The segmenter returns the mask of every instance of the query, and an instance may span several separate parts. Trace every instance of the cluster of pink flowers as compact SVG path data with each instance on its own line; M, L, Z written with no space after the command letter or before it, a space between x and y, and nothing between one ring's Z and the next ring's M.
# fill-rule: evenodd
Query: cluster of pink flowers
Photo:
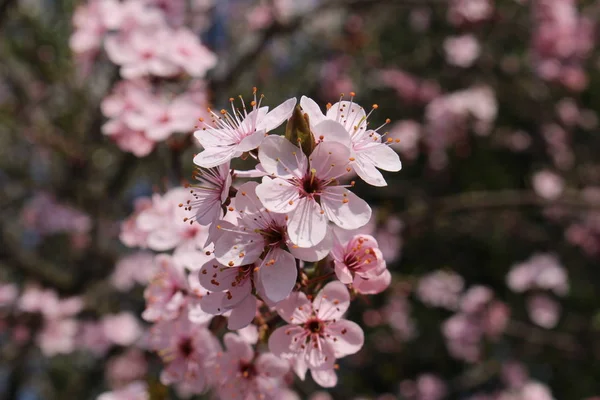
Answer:
M565 296L569 290L569 285L567 273L565 269L560 263L556 256L549 254L535 254L526 261L513 266L507 276L507 285L512 291L520 293L529 292L527 298L527 310L531 320L538 325L545 328L552 328L556 326L560 317L561 307L558 301L551 296L548 292L552 292L555 296Z
M573 91L581 91L587 87L588 80L583 63L588 57L594 46L595 25L591 18L578 15L576 0L533 0L533 5L535 28L532 44L536 71L545 80L558 82Z
M286 381L292 371L302 380L309 370L314 381L325 387L336 386L337 359L360 351L364 341L363 332L359 325L343 318L354 294L376 294L386 289L392 280L385 261L397 257L400 245L381 235L386 244L386 257L374 236L371 207L351 191L355 183L348 180L355 174L371 185L386 186L386 180L380 170L397 171L402 168L398 155L389 145L396 141L370 126L369 120L377 105L368 113L351 98L328 106L325 114L311 98L290 99L269 111L255 89L253 100L238 107L231 98L231 110L209 111L209 117L201 118L195 135L204 150L195 156L196 171L193 184L137 201L134 214L122 224L121 239L126 246L162 252L154 257L156 272L145 291L146 307L142 317L151 323L149 346L159 353L165 364L161 377L162 384L175 384L180 391L199 393L211 388L222 398L260 398L279 399L289 394ZM134 261L147 265L149 253L137 253L132 260L123 260L114 281L123 287L148 279L133 275L126 266ZM225 334L223 349L214 327L216 316L227 317L227 328L236 332ZM230 165L235 158L255 162L248 170L235 170ZM401 223L392 219L385 229L398 233ZM287 121L286 136L280 136L272 132ZM287 324L278 327L277 320L284 320Z
M90 0L87 4L79 6L74 16L75 30L71 38L71 47L84 70L90 67L103 49L111 62L120 66L120 75L125 80L117 83L108 97L102 103L102 112L109 120L102 128L103 133L111 137L122 150L133 153L139 157L148 155L158 142L166 141L173 133L190 133L199 109L204 109L207 104L203 80L208 71L217 64L217 56L200 42L199 32L195 32L183 25L187 3L183 0L164 1L160 0ZM161 83L185 82L186 89L174 94Z

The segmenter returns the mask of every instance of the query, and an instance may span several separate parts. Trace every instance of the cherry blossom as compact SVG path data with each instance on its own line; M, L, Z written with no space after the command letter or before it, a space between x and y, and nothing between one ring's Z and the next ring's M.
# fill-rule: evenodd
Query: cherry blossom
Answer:
M331 257L333 258L335 271L337 277L343 284L353 284L357 291L368 290L371 295L382 291L387 287L388 281L386 285L373 286L372 280L379 282L386 282L376 278L387 272L386 263L375 239L371 235L358 234L351 236L351 232L338 229L334 229L335 237L335 244L331 252Z
M153 348L158 351L166 365L160 376L161 382L166 385L178 382L182 382L195 393L202 393L206 387L208 371L206 370L207 362L214 354L220 350L220 345L214 336L205 328L196 324L192 324L185 315L173 321L162 321L152 327L150 341Z
M202 117L200 120L204 127L193 134L205 149L194 158L195 165L206 168L215 167L258 147L268 132L278 127L290 117L296 102L295 97L288 100L269 112L268 107L261 107L262 96L257 100L255 88L254 91L254 99L250 104L253 110L248 113L242 98L242 110L235 108L234 99L230 99L232 111L231 113L223 109L219 115L211 111L212 124L206 123Z
M223 213L222 209L229 199L232 180L231 171L229 161L216 167L207 169L203 168L197 168L193 176L198 183L187 185L193 198L185 203L188 210L193 212L195 221L201 225L208 225L215 222L220 219Z
M357 229L366 224L371 216L371 209L366 202L345 188L349 185L340 185L339 178L349 172L349 148L339 142L323 142L317 145L309 158L301 150L284 138L277 136L268 136L259 149L259 159L263 168L271 177L264 177L261 184L256 189L256 193L262 203L268 210L280 213L288 213L289 217L287 233L292 242L302 247L314 246L321 242L327 234L327 220L331 221L343 229Z
M214 360L213 372L216 383L216 389L221 399L253 399L276 400L283 398L286 388L282 379L289 369L289 363L270 353L262 353L257 355L249 344L237 335L228 332L223 339L227 350L217 355Z
M374 130L368 128L368 117L363 108L352 101L341 101L328 108L326 115L323 115L317 104L310 98L303 96L300 103L302 108L308 115L311 123L315 138L319 140L341 142L351 149L349 160L350 165L359 176L366 182L375 186L383 186L387 185L382 175L377 169L389 171L399 171L402 167L398 154L388 146L395 140L382 140L383 136L377 132L381 127ZM333 124L325 121L334 121L340 124ZM377 108L376 104L373 109Z
M104 392L98 396L97 400L149 400L150 398L146 382L140 381L135 381L124 387L110 392Z
M314 380L322 386L327 387L335 386L337 378L333 368L336 359L358 352L364 343L364 335L362 329L355 323L342 318L350 304L350 296L348 290L341 282L334 281L327 284L317 295L311 303L303 292L295 292L277 305L278 314L289 324L278 328L272 333L269 339L269 348L273 354L286 359L294 359L294 371L302 379L309 368Z

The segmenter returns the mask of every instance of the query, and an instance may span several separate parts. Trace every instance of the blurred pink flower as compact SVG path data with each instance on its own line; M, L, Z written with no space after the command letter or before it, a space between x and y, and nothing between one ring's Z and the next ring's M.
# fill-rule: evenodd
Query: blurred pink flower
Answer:
M112 346L112 342L107 338L102 321L84 321L79 324L79 330L76 339L78 348L83 350L92 352L95 356L103 356L109 349Z
M548 200L553 200L559 197L562 193L564 189L564 181L561 177L551 171L545 170L534 173L532 180L533 187L535 192L541 197Z
M489 19L493 16L494 10L493 0L450 0L447 17L449 22L454 25L461 25L471 23L478 23Z
M462 277L455 272L442 270L438 270L423 276L419 280L416 292L417 297L425 304L434 307L442 307L451 310L455 310L458 308L460 296L464 286L464 281Z
M14 284L10 283L6 283L0 282L0 308L5 307L9 307L13 305L17 299L19 294L18 287Z
M154 255L150 252L144 251L138 251L120 259L115 266L115 269L110 279L114 287L120 291L129 291L135 284L146 285L149 283L150 279L155 273Z
M150 396L148 390L146 382L141 381L137 381L131 383L123 388L109 392L104 392L98 396L97 400L150 400Z
M135 348L131 348L123 353L112 357L107 362L105 368L105 375L112 388L122 387L134 381L144 378L147 372L148 364L145 356L143 352Z
M390 87L395 90L398 96L407 102L421 104L426 104L439 96L440 92L439 86L436 82L428 80L422 80L402 70L395 68L388 68L379 71L379 80L385 85Z
M427 373L419 375L415 381L409 380L405 380L400 383L400 395L408 400L441 400L445 398L447 394L447 387L445 382L437 376L432 374Z
M561 308L560 304L549 296L544 294L531 295L527 300L527 311L531 320L537 325L547 329L553 328L557 325L561 312Z
M21 212L21 219L26 227L37 231L43 235L49 235L61 233L88 233L92 227L92 220L87 214L72 207L67 205L60 204L52 195L40 192L36 194L26 203Z
M567 294L569 290L569 285L567 273L565 269L560 263L556 256L549 254L534 254L527 260L512 267L507 276L507 285L512 291L520 293L532 289L550 290L559 296L563 296Z
M444 40L444 48L447 62L450 64L465 68L472 66L480 54L481 50L479 43L474 35L469 34L453 37L449 37Z
M208 379L214 379L216 386L216 391L222 399L253 399L276 400L284 398L282 392L285 388L283 378L289 369L289 363L268 352L256 354L248 343L238 336L232 333L225 333L224 340L226 351L218 354L214 360L213 375Z
M391 145L392 148L406 156L410 159L415 159L419 153L419 144L422 134L422 128L420 124L413 120L401 120L392 124L389 130L387 137L394 139L394 141Z
M105 336L113 343L122 346L128 346L133 344L139 339L143 332L143 330L138 320L132 312L124 311L117 314L107 315L103 316L102 320Z

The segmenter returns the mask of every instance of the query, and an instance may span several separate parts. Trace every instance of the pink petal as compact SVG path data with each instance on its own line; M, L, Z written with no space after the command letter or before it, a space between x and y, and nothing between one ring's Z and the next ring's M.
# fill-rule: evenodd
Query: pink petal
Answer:
M293 256L299 259L304 261L315 262L320 260L326 257L329 253L332 247L332 239L331 235L326 235L324 239L316 245L312 247L300 247L295 245L291 243L288 244L288 247Z
M300 105L304 113L308 114L311 126L314 126L326 119L324 115L315 101L303 95L300 102Z
M332 339L330 343L334 350L336 359L358 352L364 344L364 334L359 325L351 321L342 319L335 322L333 322L327 325L327 332L331 335ZM334 342L333 338L337 338Z
M336 386L337 382L337 376L334 369L317 370L311 369L311 375L314 381L321 386L327 388Z
M226 267L219 263L214 259L212 259L203 264L198 274L200 284L206 289L210 291L224 291L231 288L231 283L235 282L235 278L238 273L238 268L232 267Z
M337 261L334 262L335 266L335 272L337 277L341 282L345 284L349 284L352 283L353 279L352 273L344 263Z
M384 178L380 171L371 163L365 162L357 155L355 162L351 163L351 165L358 176L370 185L380 187L387 186L387 183Z
M338 281L332 281L325 286L317 295L313 302L313 308L319 318L326 321L341 319L344 314L347 310L350 304L350 296L348 290L344 284Z
M262 181L263 182L256 187L256 194L262 203L268 210L280 213L285 213L293 211L298 205L300 195L296 187L284 180L278 178L272 179L268 177L263 177Z
M350 135L348 131L339 123L332 120L327 119L314 126L313 130L314 134L316 140L320 140L328 142L337 142L342 144L348 148L350 148L351 144Z
M290 117L297 102L296 98L290 98L283 103L272 110L265 116L262 120L258 121L257 129L265 129L267 132L277 128L285 121Z
M241 329L247 326L251 323L254 318L256 314L257 301L254 296L248 295L238 306L232 310L232 312L229 317L228 324L228 329L232 330L236 330Z
M262 166L268 174L273 174L282 178L290 178L294 176L300 177L305 173L307 166L307 160L301 149L296 146L283 137L275 135L270 135L264 139L260 147L258 156Z
M359 157L367 159L378 168L387 171L391 171L395 172L401 170L402 166L399 156L392 148L384 144L379 144L377 145L368 147L364 150L357 153Z
M264 130L258 130L250 135L245 137L236 147L236 151L243 152L249 151L258 148L261 143L264 139L266 134Z
M371 217L371 209L365 201L343 187L330 187L325 189L321 199L321 205L328 219L343 229L357 229L367 224Z
M314 246L323 241L327 233L327 220L326 216L322 211L318 203L313 199L307 197L297 200L297 207L290 215L287 232L291 241L301 247L309 247Z
M338 178L348 173L347 169L350 162L350 149L346 146L337 142L321 142L311 154L309 159L311 168L316 169L316 176L320 179L327 180L331 178Z
M259 233L251 232L246 232L243 227L237 227L225 228L231 225L224 222L220 225L225 229L232 229L232 231L225 231L215 243L214 255L220 263L231 267L250 264L256 261L262 253L264 249L264 239Z
M379 275L368 279L364 279L358 276L356 276L353 283L353 287L360 293L365 294L377 294L382 292L388 288L391 282L391 275L390 271L386 269L384 272Z
M209 168L215 167L225 163L229 161L233 158L235 151L235 147L231 146L224 146L222 147L213 147L207 148L203 151L195 156L193 162L200 167Z
M225 292L212 292L202 297L200 301L201 309L205 312L214 315L219 315L227 311L228 311L222 304L225 297Z
M254 353L250 345L237 335L232 333L226 333L223 340L228 352L229 350L237 359L248 362L252 360Z
M291 324L301 324L307 321L311 317L312 309L312 303L307 298L305 294L301 292L292 292L287 298L277 303L276 308L279 315L287 322Z
M288 296L295 285L297 276L296 260L290 253L281 249L275 249L267 254L258 272L259 279L260 279L267 296L272 302L279 302ZM273 265L268 264L274 261Z
M259 374L264 375L270 377L282 377L289 371L290 367L289 362L283 360L270 353L262 353L258 358L256 362L256 367Z
M301 341L301 337L305 329L295 325L286 325L276 329L269 337L268 343L270 351L277 356L286 359L291 359L298 356L299 341Z
M342 124L348 132L352 132L362 119L366 117L366 114L363 108L357 104L346 101L342 101L337 103L336 103L328 110L326 115L328 119L336 120Z

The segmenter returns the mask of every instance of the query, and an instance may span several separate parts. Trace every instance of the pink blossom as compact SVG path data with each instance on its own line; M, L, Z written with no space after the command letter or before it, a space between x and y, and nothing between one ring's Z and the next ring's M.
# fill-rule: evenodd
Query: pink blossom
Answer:
M201 225L207 225L215 222L220 219L223 213L222 209L229 199L232 180L231 171L229 161L216 167L208 169L200 168L196 169L194 176L197 183L188 186L193 199L186 203L186 208L194 213L195 217L195 221Z
M296 104L296 99L294 98L288 100L269 112L267 107L261 107L262 96L257 102L256 91L254 89L254 99L251 103L252 111L248 113L242 99L242 110L236 109L231 98L232 114L223 109L219 115L211 111L212 119L212 125L200 120L205 126L194 133L196 138L205 149L194 158L195 165L206 168L215 167L258 147L262 142L268 132L278 127L290 117Z
M209 291L200 301L202 310L208 314L219 315L231 311L228 322L228 328L234 330L243 328L252 322L256 314L257 300L252 294L253 282L260 282L256 276L256 266L252 264L234 267L226 267L213 260L203 265L198 274L200 284ZM255 284L258 296L266 297L260 285Z
M348 168L350 150L341 143L333 142L319 143L309 157L304 156L303 151L281 136L270 136L264 140L259 151L259 159L263 168L274 178L264 177L261 184L256 189L256 194L267 209L280 213L288 213L289 217L287 233L292 242L302 247L308 247L316 245L324 239L327 233L327 220L331 221L343 229L357 229L365 225L371 217L371 210L367 203L346 189L346 185L340 185L338 179L348 172Z
M115 266L115 270L111 276L111 282L115 288L121 291L129 291L135 284L146 285L149 283L150 279L155 273L154 255L152 253L144 251L138 251L120 259Z
M413 120L403 120L394 123L390 128L388 137L394 139L394 141L391 145L391 147L402 154L407 156L411 159L415 159L419 152L419 142L422 135L422 128L420 124Z
M418 284L416 293L418 298L424 303L430 306L446 308L450 310L457 310L461 293L464 287L464 281L462 277L454 272L450 271L438 270L421 277Z
M427 80L422 80L417 77L410 74L405 71L395 68L387 68L379 71L379 80L385 85L390 87L395 90L398 96L405 101L412 103L423 104L427 104L440 95L440 90L439 85L435 82Z
M534 173L532 180L533 187L536 193L541 197L548 200L553 200L558 198L562 193L564 189L564 181L561 177L551 171L545 170Z
M90 352L97 356L103 356L109 349L112 345L111 341L106 336L102 321L84 321L79 324L79 330L76 337L77 341L77 347Z
M351 303L349 293L345 285L338 281L334 281L327 284L317 295L311 303L303 292L293 292L289 297L278 304L277 308L278 314L289 324L278 328L272 333L269 339L269 348L272 353L285 359L293 359L295 371L302 380L309 368L314 380L322 386L327 387L335 386L337 378L333 368L336 359L358 352L364 344L364 335L362 329L356 323L342 318Z
M111 387L121 387L139 379L143 379L147 372L148 367L148 363L143 352L138 349L132 348L123 353L109 359L106 364L105 373L107 379L110 383Z
M163 98L157 98L149 99L142 107L138 107L135 111L129 113L124 117L124 121L127 126L135 131L143 132L146 138L155 142L163 141L169 138L173 134L178 132L182 133L191 132L195 123L198 109L203 103L198 103L196 98L190 94L186 93L168 101Z
M432 374L427 373L419 375L415 381L411 380L405 380L400 383L400 392L403 398L410 400L441 400L445 398L447 394L447 387L444 381L437 376Z
M444 40L444 48L446 55L446 59L448 63L454 65L465 68L471 67L479 56L481 51L479 43L474 35L467 34L461 36L453 37L449 37Z
M134 212L122 223L119 238L124 245L128 247L146 247L148 233L140 228L137 223L137 216L143 211L152 207L152 199L147 197L140 197L135 199L134 206Z
M275 400L282 399L286 388L282 379L289 369L289 363L270 353L261 353L257 355L248 343L233 333L227 333L224 338L226 351L218 354L214 361L214 377L217 392L220 398L227 399L254 399Z
M494 12L493 0L451 0L449 5L447 18L450 23L454 25L461 25L467 23L475 23L487 20L487 19L491 18Z
M52 195L45 193L38 193L26 203L21 212L21 218L24 224L27 228L36 230L43 235L51 235L61 233L88 233L92 227L92 220L87 214L71 206L59 203Z
M151 345L160 355L166 365L159 378L163 384L167 385L179 382L183 383L195 393L202 393L206 387L208 371L207 362L214 354L220 350L220 345L214 336L205 328L199 325L190 323L188 317L184 316L173 321L162 321L153 326L151 332Z
M517 292L523 292L535 288L545 290L552 290L556 294L560 296L566 295L569 289L568 279L566 271L555 256L550 254L535 254L526 261L513 266L507 276L507 284L512 291Z
M158 266L158 272L144 292L144 296L146 300L146 308L142 314L143 319L154 322L162 320L172 320L178 317L181 313L187 309L188 316L193 322L201 324L207 323L210 319L210 317L198 309L200 300L207 293L204 289L192 279L187 279L183 266L177 263L172 256L165 254L159 254L155 259Z
M169 58L173 63L193 77L202 78L206 75L207 71L213 68L217 62L217 58L215 54L202 45L197 35L185 28L180 28L172 34L171 38L172 44L170 51ZM160 0L164 2L167 0Z
M553 328L557 325L561 312L561 307L558 302L547 295L543 294L537 294L527 298L527 309L530 319L537 325L547 329Z
M314 136L319 141L328 141L339 142L350 148L350 165L359 176L366 182L375 186L385 186L387 183L378 169L389 171L399 171L402 166L398 154L389 147L390 140L382 141L382 135L377 132L378 129L367 129L368 118L376 107L367 115L362 107L353 102L353 97L348 101L341 101L328 108L327 114L323 115L317 104L310 98L304 96L300 99L302 108L308 115L311 123ZM329 122L334 120L337 124Z
M135 381L124 387L117 390L100 394L97 400L149 400L150 398L146 382L140 381Z
M163 195L154 194L152 198L152 207L144 209L136 218L137 228L147 233L146 242L146 246L157 251L163 251L182 246L188 246L203 249L206 243L208 236L209 228L198 224L186 223L189 216L186 210L179 204L186 204L190 196L188 190L181 187L171 189Z
M331 252L331 257L333 258L335 271L337 278L344 284L352 284L360 293L363 288L361 285L362 281L368 281L375 280L387 271L386 263L376 241L372 236L362 234L352 235L350 232L337 229L334 229L334 246ZM378 288L375 292L371 291L372 294L384 291L387 285Z
M16 285L11 283L4 283L0 282L0 308L12 306L17 299L19 293L18 289Z
M112 315L105 315L102 319L103 326L105 335L112 343L123 346L128 346L134 343L141 336L143 331L137 318L130 312L125 311L120 313Z
M325 257L331 248L331 240L325 239L312 248L303 248L296 245L290 239L288 235L288 221L285 215L267 211L263 206L257 196L257 182L248 182L239 187L235 202L240 218L236 227L230 224L220 225L221 233L215 245L214 255L221 264L230 266L241 266L255 263L263 255L263 261L258 266L257 277L268 299L273 302L279 301L288 296L296 281L297 275L296 264L294 257L301 260L315 262Z
M46 319L43 328L36 338L36 341L43 354L47 356L53 356L57 354L68 354L75 350L76 342L76 336L78 329L78 325L76 320L71 318L60 318L58 319Z

